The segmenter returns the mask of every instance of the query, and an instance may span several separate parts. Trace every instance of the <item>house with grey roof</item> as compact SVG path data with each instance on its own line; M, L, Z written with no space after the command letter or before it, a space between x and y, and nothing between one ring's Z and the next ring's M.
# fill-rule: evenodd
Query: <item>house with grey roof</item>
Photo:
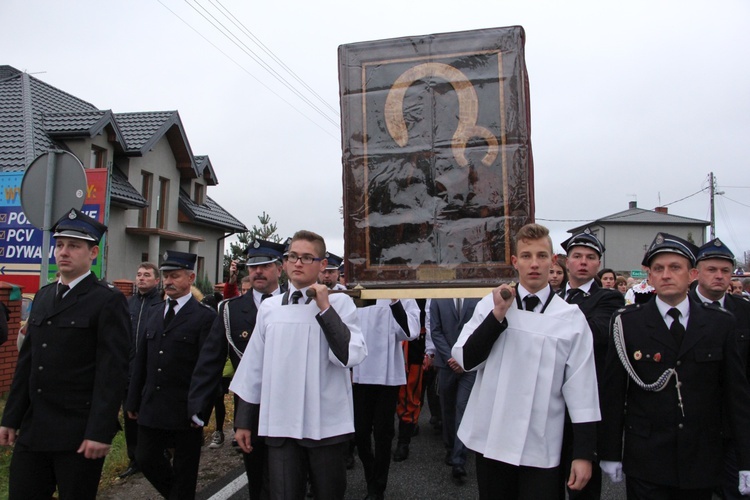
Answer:
M220 281L225 237L233 233L247 231L247 227L208 196L208 188L218 185L216 173L208 155L194 155L178 111L116 113L101 109L10 66L0 66L0 172L22 172L40 155L51 149L63 150L74 154L86 168L106 168L109 174L108 203L105 211L109 228L106 242L104 271L107 280L132 279L140 261L160 262L165 250L188 251L199 255L198 276L206 275L213 282Z
M628 209L595 220L568 230L572 235L587 231L596 236L604 244L606 251L602 259L602 268L610 268L618 272L626 273L635 270L640 270L644 254L658 232L665 232L688 240L699 246L706 242L706 227L710 225L709 221L696 219L669 214L667 207L658 207L653 210L638 208L636 201L630 201Z

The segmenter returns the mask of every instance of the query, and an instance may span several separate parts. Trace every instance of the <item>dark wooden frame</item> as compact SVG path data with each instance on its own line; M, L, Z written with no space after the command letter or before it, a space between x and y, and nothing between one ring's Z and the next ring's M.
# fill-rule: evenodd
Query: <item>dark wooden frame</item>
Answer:
M513 234L523 225L534 220L533 166L530 143L528 83L524 59L524 31L519 26L349 44L339 47L339 69L342 115L345 245L345 271L348 282L373 287L484 286L515 275L510 262ZM406 106L407 99L429 101L427 106ZM456 190L446 186L445 179L456 179ZM408 110L416 110L414 116L405 117ZM417 201L409 207L410 196Z

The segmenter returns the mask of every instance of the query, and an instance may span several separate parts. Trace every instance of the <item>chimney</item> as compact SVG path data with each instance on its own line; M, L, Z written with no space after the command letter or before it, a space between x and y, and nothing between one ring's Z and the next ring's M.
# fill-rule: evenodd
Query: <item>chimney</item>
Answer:
M630 201L629 204L629 209L633 209L637 208L637 201Z
M655 207L654 211L658 213L668 214L668 208L664 206L662 207Z

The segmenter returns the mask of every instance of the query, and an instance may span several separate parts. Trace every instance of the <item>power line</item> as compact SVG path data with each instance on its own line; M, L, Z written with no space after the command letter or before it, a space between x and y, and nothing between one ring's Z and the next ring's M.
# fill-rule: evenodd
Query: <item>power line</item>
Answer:
M252 59L289 90L304 102L332 125L338 129L338 123L334 120L303 94L267 63L254 51L243 42L228 28L197 0L195 2L211 19L198 10L189 0L184 0L186 3L226 38Z
M305 118L331 137L337 138L337 136L333 134L303 112L254 75L247 69L220 48L184 19L166 5L161 0L157 0L161 5L197 34L223 55L274 95L280 99Z
M238 27L257 45L288 73L302 85L337 117L339 112L336 108L332 106L311 87L301 78L287 65L269 48L256 36L218 0L215 2L226 12L224 17L231 17L231 21ZM208 1L215 6L213 0Z

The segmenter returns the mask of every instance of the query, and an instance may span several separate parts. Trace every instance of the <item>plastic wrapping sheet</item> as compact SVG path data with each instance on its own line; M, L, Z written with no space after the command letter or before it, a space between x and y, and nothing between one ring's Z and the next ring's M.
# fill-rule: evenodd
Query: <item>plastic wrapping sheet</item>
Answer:
M514 275L510 260L512 236L519 227L534 220L533 169L530 140L528 82L524 59L524 31L519 26L349 44L339 47L339 60L342 127L346 275L349 282L371 287L485 286Z

